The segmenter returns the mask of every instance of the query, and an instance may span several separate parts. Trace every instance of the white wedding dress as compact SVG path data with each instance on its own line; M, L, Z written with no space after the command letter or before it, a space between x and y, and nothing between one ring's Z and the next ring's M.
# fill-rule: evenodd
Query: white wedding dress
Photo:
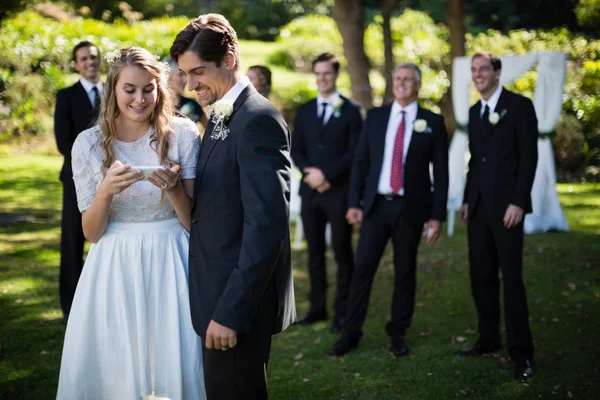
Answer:
M189 234L179 222L166 195L161 203L161 190L147 181L139 181L113 198L107 229L99 241L91 246L76 291L65 335L57 398L63 400L138 400L146 396L154 396L177 400L200 400L205 399L201 342L192 327L188 294L188 258ZM89 208L103 178L101 168L104 155L99 145L102 141L100 129L96 126L81 133L73 145L72 163L79 207L81 212ZM193 122L175 117L170 138L169 159L181 165L181 179L194 179L199 146L198 130ZM143 138L131 143L116 141L114 145L115 160L135 166L160 165L158 154L154 151L153 132L152 127Z

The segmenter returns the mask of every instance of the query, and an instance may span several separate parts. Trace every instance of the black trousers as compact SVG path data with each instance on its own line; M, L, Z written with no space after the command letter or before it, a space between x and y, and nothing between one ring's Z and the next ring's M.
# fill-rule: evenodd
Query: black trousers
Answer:
M301 214L303 227L308 246L308 266L310 282L310 312L326 311L327 284L326 263L326 239L325 235L327 222L331 223L331 237L335 260L338 266L337 275L337 287L335 299L335 318L340 319L344 318L354 265L353 261L352 240L352 226L344 219L347 211L347 185L340 185L332 188L325 193L302 197Z
M366 317L370 294L375 274L388 241L391 237L393 246L395 275L394 290L392 302L392 320L389 325L392 336L403 336L405 331L411 324L415 301L417 252L423 228L423 223L415 223L411 218L403 199L386 200L379 195L370 214L364 218L361 227L355 269L352 280L346 322L344 331L351 334L361 331Z
M274 283L272 281L266 290L254 320L247 334L238 333L237 342L235 347L226 351L213 349L207 350L203 338L203 360L205 385L207 400L266 400L268 396L266 376L266 372L270 354L273 328L275 321L277 303Z
M61 236L60 249L61 257L60 262L59 285L59 291L61 307L63 312L63 316L67 319L70 311L78 281L82 271L83 265L83 258L84 244L85 240L82 227L82 217L77 205L77 200L74 182L72 179L68 179L63 182L63 203L61 227Z
M514 228L506 229L503 225L502 217L490 217L479 208L469 217L468 229L471 288L479 319L479 342L484 345L495 346L500 345L500 306L499 302L500 292L499 269L502 273L504 305L508 350L512 359L517 362L533 358L533 343L529 323L529 317L526 294L522 273L523 233L523 222Z

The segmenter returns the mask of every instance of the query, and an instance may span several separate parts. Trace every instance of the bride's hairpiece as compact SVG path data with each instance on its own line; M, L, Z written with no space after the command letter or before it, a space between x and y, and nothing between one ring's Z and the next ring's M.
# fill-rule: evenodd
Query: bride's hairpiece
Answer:
M117 49L117 50L112 51L105 54L105 59L107 63L109 66L113 66L119 62L121 58L121 49Z

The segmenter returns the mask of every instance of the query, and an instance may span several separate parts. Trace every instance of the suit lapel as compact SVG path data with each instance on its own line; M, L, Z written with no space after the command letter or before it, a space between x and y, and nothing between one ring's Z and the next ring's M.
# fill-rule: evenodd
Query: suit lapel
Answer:
M77 81L75 85L75 91L74 91L76 98L76 103L74 104L79 104L82 109L89 113L93 112L93 107L90 101L88 94L83 86L80 81Z
M378 125L376 129L374 129L374 141L373 146L374 152L377 156L377 159L374 165L378 165L380 171L383 164L383 159L385 147L386 135L391 111L392 103L382 109L382 113L381 118L378 119Z
M212 152L218 143L225 141L220 139L210 139L215 126L211 118L209 118L201 146L200 152L197 163L196 184L198 188L206 167L207 162ZM233 104L233 110L232 114L228 120L227 125L231 125L236 113L244 102L248 99L248 97L256 92L256 91L250 83L240 94ZM194 190L194 200L197 195L197 190Z
M507 90L503 87L499 98L495 108L496 109L492 110L500 115L503 115L503 110L504 112L507 108ZM496 126L491 126L490 124L490 134L494 132L496 127L501 124L501 119Z
M342 116L347 105L348 104L346 104L348 100L344 97L340 95L339 97L342 101L343 99L343 104L340 109L339 116L340 117L335 117L335 109L331 103L329 106L332 107L332 113L330 117L324 125L320 127L320 134L321 138L323 135L323 131L327 128L336 123ZM317 111L318 109L318 104L317 106ZM317 119L318 121L318 116Z
M413 123L413 130L411 133L411 140L410 140L406 158L405 163L405 165L415 145L413 144L418 140L417 138L418 134L415 134L414 127L414 120ZM424 119L428 124L429 126L429 122L425 117L423 111L420 105L418 103L417 107L418 107L415 121L419 119Z

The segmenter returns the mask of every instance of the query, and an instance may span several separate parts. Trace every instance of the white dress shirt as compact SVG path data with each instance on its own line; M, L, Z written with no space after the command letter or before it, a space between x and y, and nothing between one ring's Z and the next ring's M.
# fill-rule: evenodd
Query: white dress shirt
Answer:
M250 81L248 77L244 75L222 98L221 100L230 100L234 102L235 102L241 93L250 83Z
M340 98L340 93L337 91L331 95L327 98L324 98L320 93L317 97L317 117L320 117L323 110L323 103L329 103L326 109L326 113L324 117L323 124L325 125L333 114L334 110L333 104L336 100Z
M95 103L95 94L93 90L94 87L97 87L100 95L101 96L103 92L103 83L100 81L96 82L98 83L93 83L81 77L80 82L82 85L87 94L90 101L93 107Z
M490 113L494 112L498 102L500 96L502 91L502 87L503 86L499 85L495 92L492 95L487 101L482 98L481 99L480 119L483 116L486 104L489 107Z
M396 136L402 118L401 111L406 111L405 117L406 118L405 127L402 162L403 164L403 173L406 157L412 136L414 120L416 120L418 108L418 103L415 101L404 108L395 101L392 105L387 127L383 160L378 187L378 194L390 194L394 193L391 187L391 172L393 155ZM394 194L404 195L404 183L399 191Z

